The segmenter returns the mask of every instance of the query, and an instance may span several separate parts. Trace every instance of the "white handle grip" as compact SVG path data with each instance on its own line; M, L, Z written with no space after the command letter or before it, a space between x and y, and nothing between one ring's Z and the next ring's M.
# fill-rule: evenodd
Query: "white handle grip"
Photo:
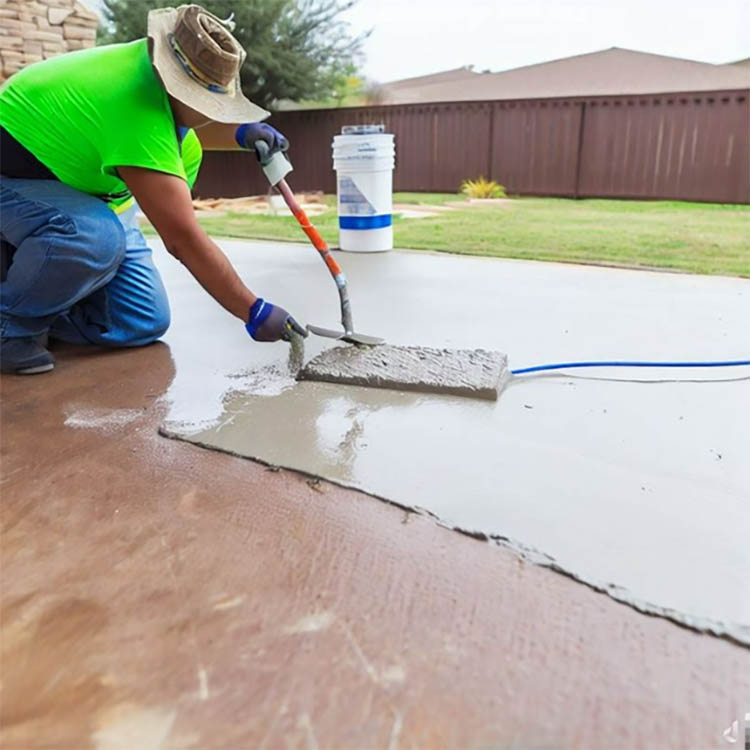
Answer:
M290 162L282 152L276 152L266 164L262 166L263 171L269 182L272 186L276 186L293 168Z

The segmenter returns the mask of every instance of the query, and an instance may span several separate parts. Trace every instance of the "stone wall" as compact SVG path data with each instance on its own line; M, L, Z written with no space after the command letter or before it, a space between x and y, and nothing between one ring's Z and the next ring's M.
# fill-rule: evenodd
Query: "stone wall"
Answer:
M0 0L0 82L27 65L70 51L94 46L100 17L76 0Z

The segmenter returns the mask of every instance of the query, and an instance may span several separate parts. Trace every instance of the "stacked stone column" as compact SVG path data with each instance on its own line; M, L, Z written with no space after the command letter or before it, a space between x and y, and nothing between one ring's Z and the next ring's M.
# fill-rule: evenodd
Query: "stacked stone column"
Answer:
M0 82L27 65L67 52L95 46L96 31L100 21L98 16L77 0L0 0Z

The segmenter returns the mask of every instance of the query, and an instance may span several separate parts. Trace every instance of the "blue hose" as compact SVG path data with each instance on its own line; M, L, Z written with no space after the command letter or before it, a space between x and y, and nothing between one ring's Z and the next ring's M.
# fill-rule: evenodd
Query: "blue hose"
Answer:
M750 366L750 360L736 360L734 361L662 362L640 361L593 361L546 364L511 370L511 374L518 375L536 372L564 369L598 367L640 367L663 368L690 368L717 367Z

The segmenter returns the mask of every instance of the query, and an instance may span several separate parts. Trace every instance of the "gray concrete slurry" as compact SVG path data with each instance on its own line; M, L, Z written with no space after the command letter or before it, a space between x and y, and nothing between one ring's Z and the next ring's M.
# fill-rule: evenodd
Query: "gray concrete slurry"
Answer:
M326 350L308 362L298 374L298 379L399 390L470 397L495 401L508 376L507 357L503 353L483 350L457 350L428 347L397 347L385 344L373 347L341 346Z
M501 538L544 553L535 556L634 605L750 643L750 545L746 544L750 520L750 382L742 370L606 371L512 378L497 402L295 380L287 364L289 345L252 343L240 325L214 304L180 266L160 250L156 253L176 312L167 338L175 364L166 432L197 443L303 471L367 491L411 507L427 508L447 524ZM413 253L340 256L350 282L356 328L384 335L389 344L508 351L511 368L563 360L616 359L699 360L747 358L750 353L750 283L746 280ZM222 246L255 292L288 308L299 321L337 327L337 293L315 253L305 245L223 241ZM312 336L305 341L305 362L335 344Z

